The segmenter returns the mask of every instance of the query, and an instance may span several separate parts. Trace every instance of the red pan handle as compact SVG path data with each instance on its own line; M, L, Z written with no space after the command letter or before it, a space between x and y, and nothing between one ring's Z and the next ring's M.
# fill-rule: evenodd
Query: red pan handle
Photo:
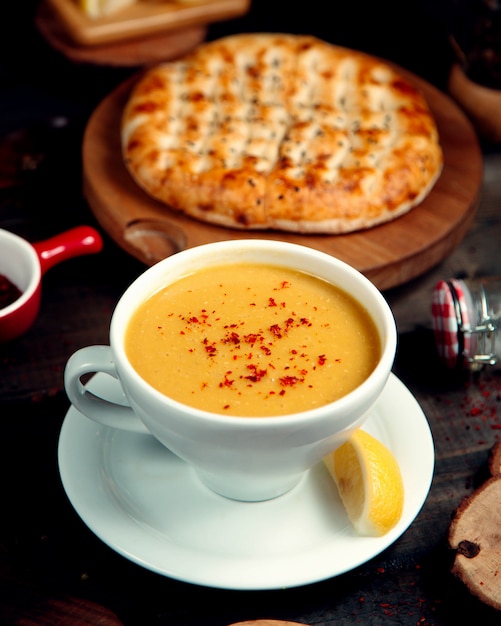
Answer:
M78 256L96 253L102 251L103 243L100 233L90 226L79 226L61 233L48 239L32 244L40 260L42 276L49 269L60 262Z

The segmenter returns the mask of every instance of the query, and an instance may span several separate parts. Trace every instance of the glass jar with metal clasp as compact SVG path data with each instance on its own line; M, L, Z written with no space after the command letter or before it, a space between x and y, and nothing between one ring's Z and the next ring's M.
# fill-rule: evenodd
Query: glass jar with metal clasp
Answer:
M439 281L433 290L432 303L432 315L435 338L439 356L448 367L478 371L488 367L501 367L501 276L467 279L453 279Z

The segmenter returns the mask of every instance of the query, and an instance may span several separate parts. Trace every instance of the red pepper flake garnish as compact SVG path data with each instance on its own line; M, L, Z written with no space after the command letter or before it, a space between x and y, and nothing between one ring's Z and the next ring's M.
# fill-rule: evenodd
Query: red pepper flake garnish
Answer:
M213 345L215 344L209 344L207 339L205 338L202 343L203 343L206 351L209 356L214 356L217 351L215 346Z
M279 379L280 384L284 387L291 387L295 385L299 382L304 382L304 380L299 378L295 376L284 376Z
M288 318L285 322L286 330L287 330L291 327L292 327L294 323L294 319L292 318Z
M231 332L223 339L223 343L227 344L231 343L237 346L240 342L240 338L237 332Z
M320 366L323 366L326 362L327 359L325 354L321 354L323 355L319 355L318 360L319 361L317 361Z
M220 389L221 388L226 387L230 387L233 385L234 381L235 380L230 380L227 376L233 372L229 371L225 374L223 381L219 384Z
M244 335L244 337L243 338L246 343L253 344L258 340L259 336L260 335L254 334L247 334L249 335Z
M271 297L269 297L268 302L268 306L271 307L276 307L277 305L276 301Z
M282 337L280 326L277 324L275 324L271 326L269 330L275 337L280 338Z
M266 369L258 369L257 365L251 364L247 365L247 369L251 371L252 373L251 375L243 377L246 379L252 382L259 382L266 374Z
M261 345L260 348L267 356L271 355L271 350L267 347L263 345Z

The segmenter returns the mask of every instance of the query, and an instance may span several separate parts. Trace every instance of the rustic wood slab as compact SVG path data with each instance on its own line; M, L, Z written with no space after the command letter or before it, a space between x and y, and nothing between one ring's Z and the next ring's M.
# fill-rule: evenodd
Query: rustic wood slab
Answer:
M501 550L499 540L499 525L501 518L501 472L500 468L501 452L501 442L497 441L489 452L488 463L490 477L470 494L464 498L453 514L449 530L449 546L456 553L451 570L454 575L465 584L469 591L483 602L497 610L501 610L501 580L499 576L499 565L501 558Z
M174 59L185 54L202 42L206 37L208 26L203 24L169 30L165 32L103 44L90 46L81 46L73 41L55 14L55 10L48 5L48 0L42 0L38 7L35 19L35 23L39 31L52 48L58 51L73 62L114 67L138 67L157 63Z
M459 243L467 231L476 213L483 174L483 160L475 130L459 107L445 94L421 79L401 70L422 89L436 119L444 154L444 169L432 192L418 207L392 222L364 231L334 236L304 235L271 231L244 231L223 228L199 222L172 211L143 192L126 171L121 155L119 124L121 113L134 79L121 85L101 102L90 118L83 139L83 191L92 211L101 225L116 242L133 256L150 265L179 250L218 240L250 238L280 239L310 246L333 255L357 268L383 290L405 283L422 274L445 258Z
M74 0L44 0L57 16L68 37L76 44L83 46L104 45L129 39L154 35L174 29L181 29L225 20L243 15L249 10L251 0L193 0L186 2L175 0L141 0L130 6L116 11L108 16L93 19L84 14Z

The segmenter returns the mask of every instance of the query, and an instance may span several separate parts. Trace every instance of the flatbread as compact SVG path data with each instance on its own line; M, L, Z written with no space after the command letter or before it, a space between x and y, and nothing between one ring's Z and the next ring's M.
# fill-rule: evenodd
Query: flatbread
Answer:
M238 229L273 229L305 233L339 234L367 228L395 219L420 203L435 184L444 163L435 121L421 92L387 63L369 55L330 44L312 36L271 33L236 34L201 45L184 58L149 68L134 86L123 112L121 131L123 161L134 180L145 192L171 209L211 224Z

